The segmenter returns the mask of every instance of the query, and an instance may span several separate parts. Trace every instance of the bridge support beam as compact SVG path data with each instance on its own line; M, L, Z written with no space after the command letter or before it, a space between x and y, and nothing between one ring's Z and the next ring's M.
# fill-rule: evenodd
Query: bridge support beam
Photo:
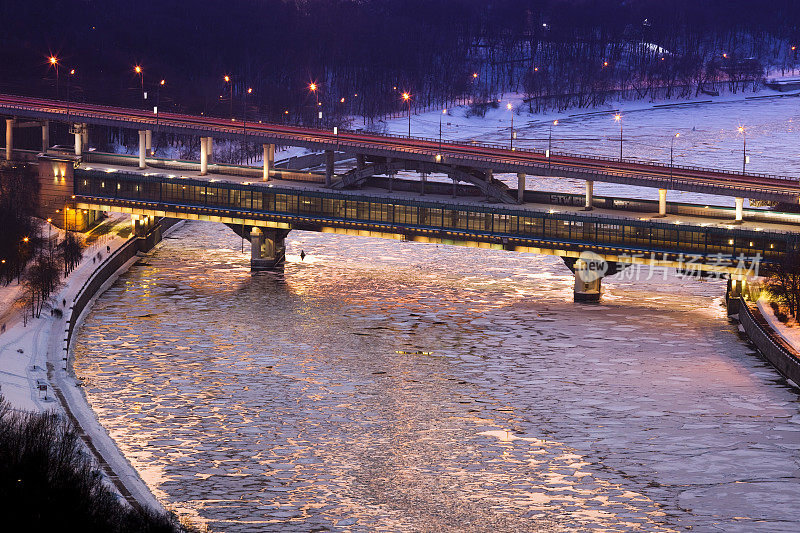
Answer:
M275 144L263 144L263 168L262 181L269 181L271 169L274 167L274 162Z
M12 159L13 143L13 134L14 118L7 118L6 121L5 151L5 158L10 161Z
M326 166L325 179L325 186L329 188L332 184L334 173L334 154L333 150L325 150L325 162Z
M42 133L42 151L45 152L50 146L50 125L49 121L43 121L41 125Z
M743 223L743 210L744 198L735 198L735 223L739 224Z
M493 172L490 168L490 170L485 171L485 180L487 185L491 184L493 180ZM488 186L486 189L485 200L487 203L490 199L489 190Z
M153 155L152 144L152 130L145 130L145 147L148 154L152 156Z
M593 181L587 179L586 183L585 198L585 205L584 210L589 211L593 210Z
M251 271L259 271L272 270L277 268L285 261L285 238L289 230L269 229L262 229L257 227L253 227L250 234L251 246Z
M357 154L356 157L356 165L358 170L363 170L366 166L366 159L365 155L361 154Z
M601 277L597 277L596 279L586 279L582 277L580 273L576 271L574 274L575 281L574 286L574 302L599 302L601 295Z
M517 200L520 205L524 202L524 197L526 181L526 173L518 173L517 176L518 181L517 190Z
M658 217L666 217L667 214L666 209L666 203L667 189L659 189L659 210Z
M427 173L421 173L421 195L425 195L426 184L427 180Z
M209 154L207 137L200 137L200 175L206 175L208 170L208 156Z
M146 169L146 160L145 162L146 154L146 135L145 130L138 130L139 142L139 169Z

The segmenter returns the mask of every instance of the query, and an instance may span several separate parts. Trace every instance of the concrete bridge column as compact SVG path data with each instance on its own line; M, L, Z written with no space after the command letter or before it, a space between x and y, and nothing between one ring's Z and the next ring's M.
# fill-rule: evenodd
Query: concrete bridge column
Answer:
M208 170L208 145L206 137L200 137L200 175L206 175Z
M743 208L744 198L735 198L735 222L739 224L743 223Z
M81 127L82 143L83 147L87 147L88 149L89 143L88 124L82 122Z
M74 138L74 152L76 156L82 156L83 140L83 136L80 127L76 125L73 132Z
M263 144L263 173L262 177L263 181L269 181L271 169L274 167L274 160L275 144Z
M427 179L427 173L421 173L421 195L425 195L425 191Z
M274 269L284 262L285 258L285 238L289 230L269 229L261 229L257 227L253 227L251 231L251 271L261 271Z
M207 151L207 159L209 164L213 164L214 163L213 152L213 137L208 136L210 137L206 137Z
M667 189L659 189L659 210L658 217L665 217L667 213L666 210L666 201Z
M457 183L458 183L457 179L453 178L452 179L453 184L452 193L452 197L455 198L457 197Z
M44 152L50 147L49 132L49 121L42 121L42 151Z
M5 156L6 160L12 160L13 140L13 134L14 118L6 118L6 126L5 149Z
M358 170L362 170L365 168L366 164L366 160L365 155L361 154L357 154L356 157L356 162L357 168Z
M146 163L145 159L146 155L146 135L145 130L138 130L139 142L139 169L146 169Z
M152 144L152 130L147 129L149 130L145 130L145 147L148 154L153 155Z
M601 277L597 277L596 279L586 278L583 277L580 271L576 270L574 274L575 279L574 288L574 302L599 302L601 295Z
M524 196L526 181L526 173L518 173L517 176L518 181L517 194L517 200L521 205L524 201Z
M325 186L328 187L332 186L332 181L334 173L334 154L333 150L325 150L326 173L325 174Z
M487 186L485 197L485 200L488 202L490 198L488 185L492 184L493 178L493 172L490 168L490 170L485 171L485 179Z
M587 179L586 183L585 200L585 204L584 211L591 211L593 208L593 181Z

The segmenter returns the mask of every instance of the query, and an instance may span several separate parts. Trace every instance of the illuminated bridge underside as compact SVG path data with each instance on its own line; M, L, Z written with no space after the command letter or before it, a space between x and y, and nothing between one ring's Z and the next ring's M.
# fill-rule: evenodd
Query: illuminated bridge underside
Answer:
M691 258L691 267L698 270L734 273L740 265L736 258L741 254L750 257L760 254L764 262L776 262L789 253L798 254L798 234L683 225L579 214L559 213L433 200L428 201L402 200L387 196L359 194L354 192L299 189L130 174L119 172L110 173L75 169L75 208L111 211L267 228L307 230L537 253L576 258L582 251L592 251L611 261L683 268Z

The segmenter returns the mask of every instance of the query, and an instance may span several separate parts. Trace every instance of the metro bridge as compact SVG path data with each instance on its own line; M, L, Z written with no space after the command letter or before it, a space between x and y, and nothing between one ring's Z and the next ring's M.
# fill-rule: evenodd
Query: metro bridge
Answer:
M293 229L341 233L559 255L576 275L575 299L599 299L601 278L634 263L729 275L740 290L755 261L769 264L800 251L797 221L790 214L770 220L769 213L750 211L747 218L759 219L761 227L748 227L744 219L743 196L797 203L800 189L795 179L653 165L645 163L518 151L495 147L339 132L275 125L247 124L247 140L265 143L263 168L216 165L210 160L212 137L243 138L243 126L221 119L164 114L158 117L158 127L167 131L202 135L200 162L175 162L146 157L153 130L139 130L139 158L85 151L87 124L102 124L129 127L152 127L156 119L147 112L71 103L69 119L84 121L73 126L75 149L49 152L49 121L66 119L64 103L0 96L0 111L16 114L6 122L6 158L32 159L31 154L13 149L14 127L41 126L44 151L38 155L42 212L75 228L93 212L120 211L132 214L137 234L146 233L157 216L223 222L251 241L251 264L254 271L278 267L284 259L284 238ZM659 187L658 211L635 217L623 208L595 213L591 183L596 180ZM530 203L533 192L523 190L525 175L589 176L583 209L554 209ZM724 195L737 193L733 220L718 220L723 208L691 214L685 221L659 220L668 215L665 187ZM304 169L277 169L274 164L274 143L320 148L324 174ZM355 167L336 177L333 162L344 155L354 155ZM517 172L519 188L515 191L493 177L493 172ZM419 172L421 180L409 182L394 175L403 169ZM453 184L427 181L428 174L447 174ZM584 276L598 262L605 262L600 276ZM19 123L19 116L38 120L32 123Z

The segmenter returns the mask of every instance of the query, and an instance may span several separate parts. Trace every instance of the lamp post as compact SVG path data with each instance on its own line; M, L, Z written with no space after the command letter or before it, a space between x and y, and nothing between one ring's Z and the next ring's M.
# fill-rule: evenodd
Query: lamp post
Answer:
M314 122L318 125L319 115L320 111L319 110L320 105L319 98L317 91L318 86L315 82L311 82L308 87L310 91L314 94L316 103L315 110L315 115Z
M48 224L48 249L49 255L52 259L52 246L51 235L51 231L52 225L51 227L52 218L47 218L46 220Z
M621 113L620 115L619 113L614 116L614 120L619 123L620 129L620 153L619 158L620 162L622 161L623 157L623 132L622 128Z
M440 114L439 127L439 137L440 153L442 149L442 116L446 114L447 113L447 109L443 109L441 116Z
M739 126L738 130L743 136L743 148L742 171L743 176L746 172L747 155L746 154L746 132L744 126Z
M408 106L408 136L410 139L411 135L411 97L410 93L406 92L403 92L402 95L403 100L407 102Z
M514 123L513 125L514 120L513 107L511 103L508 103L506 107L510 111L511 117L511 121L510 142L510 148L513 152L514 149L513 147L514 133Z
M244 153L243 162L244 164L244 159L247 155L246 149L247 137L246 123L247 115L247 96L252 93L253 89L249 87L244 93L243 125L244 140L243 145Z
M675 139L679 137L681 133L675 133L675 135L671 137L670 156L670 176L672 179L674 166L673 163L674 143Z
M145 97L143 79L143 70L141 66L139 65L135 65L134 68L134 72L140 76L141 95L142 97L142 105L144 105L144 101Z
M548 166L550 169L551 165L552 143L552 128L554 125L558 125L558 120L554 120L550 125L549 129L548 144L547 159L548 157Z
M55 56L50 55L49 60L49 64L55 68L56 76L56 80L57 100L59 97L59 67L58 58Z
M165 79L161 79L157 87L157 96L155 109L156 121L156 131L158 131L160 107L160 91L161 87L165 85ZM155 151L154 146L151 146L151 156L155 156Z
M232 119L233 117L233 88L231 80L231 78L229 75L225 75L223 78L224 82L229 85L230 96L229 100L230 104L230 115Z
M67 78L66 92L67 100L67 123L69 128L70 116L70 83L71 77L75 75L75 69L70 69L69 74Z

